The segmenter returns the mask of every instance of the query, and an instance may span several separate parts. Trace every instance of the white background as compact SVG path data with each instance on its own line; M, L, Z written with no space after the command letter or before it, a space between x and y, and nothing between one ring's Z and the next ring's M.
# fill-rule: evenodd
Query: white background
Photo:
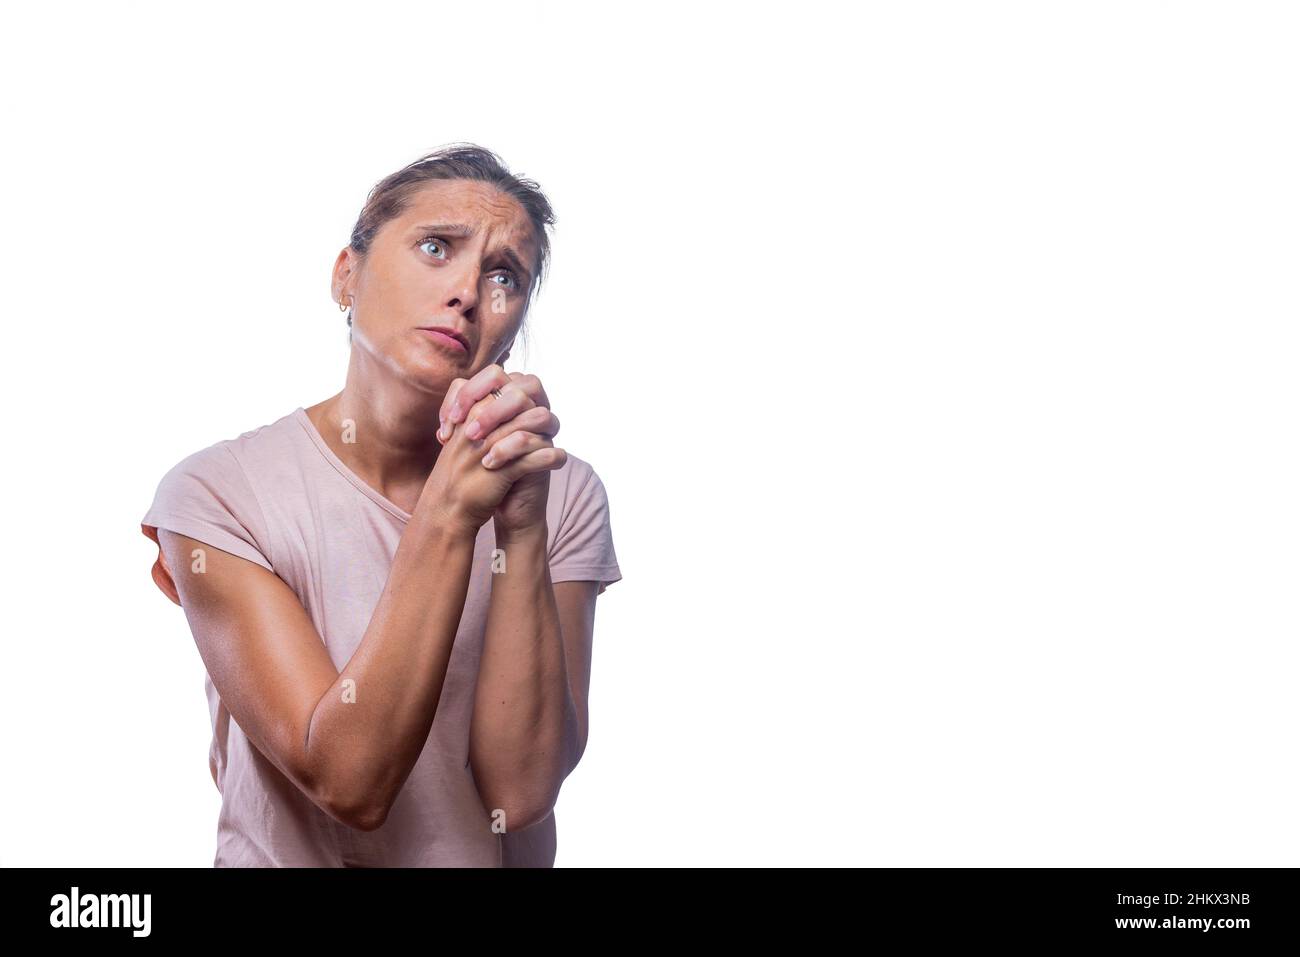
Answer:
M338 392L346 366L346 327L329 294L329 272L373 183L445 142L477 141L541 184L558 210L553 274L531 313L532 346L508 365L540 374L564 427L556 442L593 464L606 484L623 576L598 601L588 752L560 796L558 865L878 865L1295 866L1298 862L1297 693L1297 255L1300 251L1297 22L1294 6L1258 3L369 4L75 4L5 15L3 200L5 693L0 696L0 865L212 865L219 799L208 772L203 667L183 615L149 579L156 550L138 528L161 474L187 454Z

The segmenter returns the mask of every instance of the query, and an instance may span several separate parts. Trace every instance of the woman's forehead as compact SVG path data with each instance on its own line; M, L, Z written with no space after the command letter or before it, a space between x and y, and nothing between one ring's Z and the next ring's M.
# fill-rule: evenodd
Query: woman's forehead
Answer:
M400 217L404 228L414 228L423 224L468 225L475 232L488 231L510 241L525 242L532 238L533 229L528 215L520 203L490 184L476 181L448 180L430 182L409 197L407 208Z

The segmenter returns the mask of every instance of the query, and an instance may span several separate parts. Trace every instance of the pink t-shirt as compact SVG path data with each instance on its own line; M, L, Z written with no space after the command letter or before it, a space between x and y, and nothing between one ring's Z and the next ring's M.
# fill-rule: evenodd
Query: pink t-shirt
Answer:
M254 747L224 707L209 675L205 681L213 730L210 758L222 798L214 866L361 866L384 867L465 866L553 866L555 848L555 815L522 832L497 834L480 799L468 761L468 734L491 585L491 557L495 538L491 520L479 529L466 600L429 738L381 828L368 832L342 825L321 810ZM303 604L337 669L342 669L360 644L384 587L397 546L410 515L361 480L330 449L301 406L276 421L191 454L165 473L141 528L156 543L158 527L169 529L266 567L287 583ZM552 472L547 516L550 580L599 580L599 591L621 578L612 540L605 488L589 464L569 453L565 466ZM156 584L169 598L178 599L160 551L151 571Z

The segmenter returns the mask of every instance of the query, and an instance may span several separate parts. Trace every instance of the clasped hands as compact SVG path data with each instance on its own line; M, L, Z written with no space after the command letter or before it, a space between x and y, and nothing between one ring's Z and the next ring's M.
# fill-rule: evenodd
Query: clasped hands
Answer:
M550 409L545 390L536 376L515 372L507 374L499 364L489 365L468 379L458 378L452 381L440 409L437 438L443 446L432 476L442 483L440 491L453 515L476 529L492 517L498 539L530 532L545 533L550 471L562 467L568 459L564 450L553 446L552 438L559 431L559 420Z

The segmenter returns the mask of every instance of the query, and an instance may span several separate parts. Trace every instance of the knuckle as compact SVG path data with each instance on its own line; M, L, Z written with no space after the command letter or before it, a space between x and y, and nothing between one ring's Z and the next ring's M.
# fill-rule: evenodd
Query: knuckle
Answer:
M460 377L452 380L444 397L442 408L442 412L447 412L456 405L461 390L468 381Z

